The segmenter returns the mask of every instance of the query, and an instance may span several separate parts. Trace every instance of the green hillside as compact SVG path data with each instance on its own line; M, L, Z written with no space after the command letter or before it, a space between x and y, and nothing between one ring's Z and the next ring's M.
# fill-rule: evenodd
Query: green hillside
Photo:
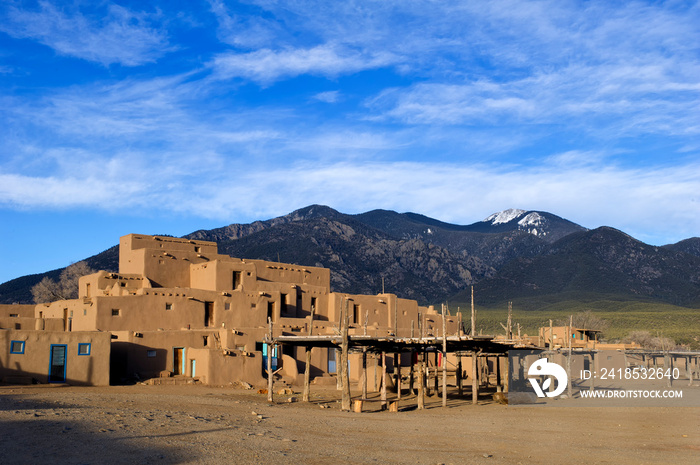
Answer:
M675 306L670 304L636 301L607 300L602 299L590 301L563 300L551 303L541 302L538 308L533 308L535 302L526 300L513 302L513 322L521 324L521 334L537 335L539 327L549 325L549 319L554 320L555 325L559 322L568 321L569 316L589 311L594 317L604 320L607 326L602 335L602 339L608 341L621 341L632 331L647 331L653 336L671 338L678 344L686 345L694 349L700 349L700 309ZM477 317L477 331L481 331L485 334L504 334L503 330L499 323L505 324L507 317L507 306L491 307L482 307L476 302ZM470 304L451 302L449 308L453 311L459 307L462 312L466 328L470 326Z

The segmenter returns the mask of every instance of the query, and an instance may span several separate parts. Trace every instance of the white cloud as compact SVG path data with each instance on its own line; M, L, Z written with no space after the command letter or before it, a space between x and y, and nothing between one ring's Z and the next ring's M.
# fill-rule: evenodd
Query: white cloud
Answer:
M335 103L340 100L341 96L339 91L327 91L321 92L316 94L311 97L314 99L326 103Z
M0 174L0 204L28 208L59 208L87 207L107 211L126 211L147 206L155 211L220 219L222 223L232 218L249 217L265 218L283 214L312 203L326 204L345 212L352 213L378 208L418 212L446 221L467 224L506 208L536 209L552 212L588 227L606 225L618 228L640 239L672 242L698 234L700 223L697 187L700 183L700 167L697 163L667 168L632 169L594 163L568 166L542 166L523 169L515 166L485 164L469 166L445 163L417 162L316 163L299 162L248 170L245 165L235 170L225 170L226 162L213 152L208 159L199 159L193 166L168 167L167 163L178 159L164 159L162 168L152 163L138 167L141 173L135 177L130 162L115 157L93 165L66 177ZM195 183L190 181L191 175L207 182Z
M54 49L57 53L96 62L106 66L117 63L126 66L138 66L155 60L173 48L169 46L166 34L150 25L146 14L133 12L119 5L109 5L106 15L98 20L77 12L67 13L48 2L41 1L38 11L23 10L15 7L9 8L0 29L15 38L25 38L35 40Z
M210 64L217 78L224 79L240 77L252 80L264 85L268 85L279 79L293 77L305 74L327 76L331 77L339 75L388 66L396 62L395 57L385 52L365 53L329 44L325 44L310 48L294 48L279 50L263 49L248 53L239 53L231 52L218 55Z

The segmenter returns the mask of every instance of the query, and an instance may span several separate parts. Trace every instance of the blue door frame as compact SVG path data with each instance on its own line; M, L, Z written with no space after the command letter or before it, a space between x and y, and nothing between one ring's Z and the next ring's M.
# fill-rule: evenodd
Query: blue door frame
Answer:
M67 345L63 344L51 344L50 349L49 383L64 383L66 380L67 354Z

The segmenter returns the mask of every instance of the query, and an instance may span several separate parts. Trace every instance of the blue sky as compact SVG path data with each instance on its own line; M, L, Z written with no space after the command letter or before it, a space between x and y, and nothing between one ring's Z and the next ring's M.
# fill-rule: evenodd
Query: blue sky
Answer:
M0 12L0 281L64 266L115 245L120 235L131 233L184 235L195 230L276 217L313 203L325 204L349 214L378 208L417 212L445 221L469 225L507 207L548 211L588 227L612 226L658 246L700 234L700 4L696 1L358 1L226 1L222 0L114 1L4 1Z

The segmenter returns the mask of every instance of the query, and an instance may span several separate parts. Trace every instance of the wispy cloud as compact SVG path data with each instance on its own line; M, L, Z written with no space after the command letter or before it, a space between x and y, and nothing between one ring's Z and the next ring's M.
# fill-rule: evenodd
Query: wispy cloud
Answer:
M694 82L687 76L678 80L657 70L626 64L619 66L585 67L577 66L559 70L555 73L532 76L507 82L479 81L456 84L422 83L405 88L388 89L367 101L368 107L376 112L375 118L392 119L411 124L468 124L513 124L517 123L540 124L560 123L599 130L601 125L608 126L609 132L634 134L642 132L657 132L673 134L698 133L698 121L693 115L693 108L700 106L700 81Z
M263 49L248 53L239 53L231 52L218 55L213 59L211 66L217 78L222 79L241 77L266 85L282 78L289 78L305 74L327 76L331 77L390 65L397 61L391 54L383 52L362 52L330 44L324 44L312 48L275 50Z
M6 11L0 29L12 37L35 40L54 49L57 53L99 63L103 65L120 64L126 66L137 66L153 61L174 48L168 44L167 34L151 25L147 14L135 12L114 4L109 5L105 15L99 19L85 15L79 11L72 11L68 13L48 2L42 0L37 11L24 10L11 6Z
M339 91L326 91L315 94L312 98L319 101L327 103L335 103L340 100L341 96Z
M435 162L369 162L363 163L337 162L324 165L302 162L264 169L229 171L222 177L219 156L212 153L213 160L200 159L192 166L181 169L158 168L151 163L139 167L141 174L135 177L129 161L116 156L87 168L79 168L80 159L75 161L75 175L65 177L0 174L0 204L39 208L69 208L78 206L110 211L149 207L158 211L183 213L194 211L201 216L225 221L238 217L272 217L312 203L322 203L350 213L379 208L420 212L443 220L464 224L479 220L493 212L512 207L550 211L590 227L609 225L619 228L641 239L655 241L671 238L678 240L694 234L700 229L697 187L700 183L700 165L695 163L674 167L640 170L595 163L566 166L543 165L524 169L517 166L486 164L469 166ZM207 183L190 183L193 168L198 179L207 179ZM565 160L573 154L562 154ZM104 165L99 173L96 165Z

